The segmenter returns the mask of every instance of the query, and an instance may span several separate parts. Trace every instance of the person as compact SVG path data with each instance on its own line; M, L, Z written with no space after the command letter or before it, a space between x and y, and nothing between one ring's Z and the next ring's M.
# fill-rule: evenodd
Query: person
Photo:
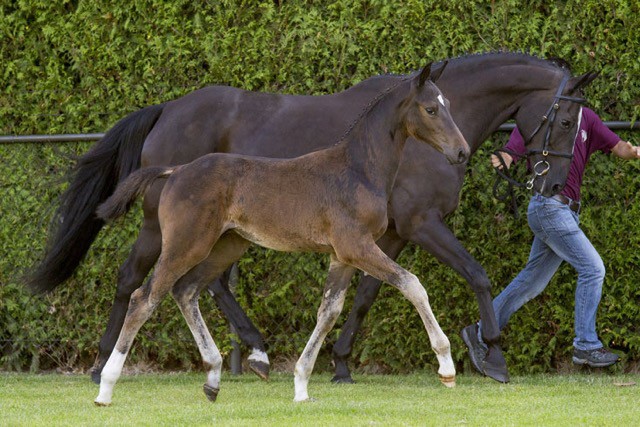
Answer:
M595 367L604 367L612 365L618 361L619 356L604 347L596 332L596 314L601 297L605 271L602 259L583 231L579 228L580 194L584 170L590 156L597 151L610 152L623 159L640 158L640 148L622 140L604 124L595 112L583 106L575 143L574 154L565 186L560 193L552 197L547 197L534 193L530 199L527 215L534 239L526 266L492 302L500 330L504 328L512 315L527 302L537 296L544 290L563 261L568 262L578 273L575 297L573 355L572 360L574 364ZM487 349L481 338L481 322L464 327L461 334L468 349L473 367L481 373ZM524 140L516 127L505 147L516 156L500 152L504 165L494 153L491 159L493 167L509 167L518 158L517 154L525 153Z

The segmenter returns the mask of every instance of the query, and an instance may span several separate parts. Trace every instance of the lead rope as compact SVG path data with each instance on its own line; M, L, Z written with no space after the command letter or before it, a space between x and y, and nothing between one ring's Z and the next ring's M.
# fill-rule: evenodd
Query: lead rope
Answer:
M511 177L506 164L500 153L506 153L512 156L521 156L511 150L503 148L499 148L492 153L497 156L501 164L501 168L494 168L497 173L493 188L493 196L498 200L507 204L514 218L520 219L520 215L518 210L517 195L516 197L515 187L525 187L528 189L532 189L533 178L525 184L522 183ZM502 180L506 181L506 189L502 192L499 191L500 184ZM531 182L531 188L529 186Z

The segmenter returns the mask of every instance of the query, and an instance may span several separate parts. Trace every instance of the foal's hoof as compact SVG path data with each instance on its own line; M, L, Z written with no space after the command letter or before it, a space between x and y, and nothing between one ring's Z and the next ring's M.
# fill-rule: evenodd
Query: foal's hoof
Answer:
M264 381L268 381L269 377L270 368L270 364L260 361L248 359L248 365L251 370Z
M442 384L449 388L453 388L456 384L455 375L451 376L446 376L440 375L440 380Z
M210 386L205 383L203 386L203 390L209 401L214 402L216 401L218 393L219 393L219 388L215 388Z
M109 402L101 402L97 400L95 400L94 403L95 406L102 407L108 407L112 404Z
M355 382L350 375L342 376L335 375L331 380L332 383L337 384L354 384Z

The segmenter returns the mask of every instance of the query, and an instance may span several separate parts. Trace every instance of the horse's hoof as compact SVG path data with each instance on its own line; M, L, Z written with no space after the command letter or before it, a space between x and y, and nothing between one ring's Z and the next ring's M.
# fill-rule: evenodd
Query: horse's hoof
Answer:
M331 380L332 383L337 384L354 384L355 382L350 375L342 376L335 375Z
M455 375L450 376L446 376L440 375L440 380L442 384L449 388L453 388L456 384Z
M104 402L100 402L97 400L94 401L95 406L102 407L107 407L111 405L111 403Z
M219 388L216 388L212 387L205 383L203 386L203 390L209 401L214 402L216 401L218 393L219 393Z
M90 373L92 382L99 385L101 381L101 371L95 368L93 368Z
M485 375L501 383L509 383L509 376L505 360L500 350L490 349L482 363L482 370Z
M483 371L485 375L499 382L504 383L509 383L509 375L506 366L502 367L496 367L489 364L485 363L483 367Z
M260 361L248 359L248 364L249 368L259 377L264 381L268 381L269 377L270 368L270 364Z

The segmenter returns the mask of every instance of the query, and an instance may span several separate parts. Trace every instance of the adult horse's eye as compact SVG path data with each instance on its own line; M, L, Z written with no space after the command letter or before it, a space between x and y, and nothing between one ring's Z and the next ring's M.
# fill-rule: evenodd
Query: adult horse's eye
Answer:
M433 108L429 107L425 107L425 111L426 111L428 115L433 116L437 115L436 114L436 110Z
M571 125L571 121L567 120L568 119L565 119L561 120L561 126L565 129L569 129L570 125Z

